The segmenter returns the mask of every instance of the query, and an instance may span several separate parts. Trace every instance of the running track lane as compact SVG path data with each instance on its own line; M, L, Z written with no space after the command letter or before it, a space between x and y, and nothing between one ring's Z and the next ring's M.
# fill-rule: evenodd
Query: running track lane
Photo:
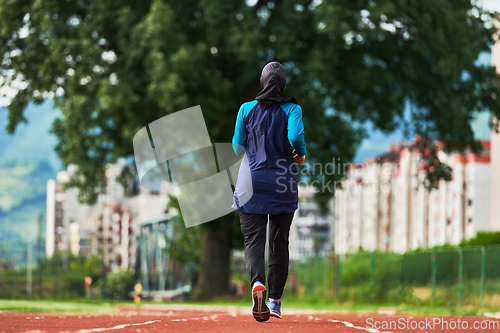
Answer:
M256 322L250 314L246 313L245 309L217 311L197 310L169 310L126 308L122 308L118 314L108 315L71 315L49 314L24 314L8 312L0 312L0 333L87 333L102 332L119 333L194 332L223 332L231 333L240 332L244 333L269 332L277 333L282 332L304 333L321 332L351 333L414 332L434 332L438 333L451 332L498 332L498 330L461 330L453 329L443 330L439 329L431 330L410 329L404 330L375 330L366 328L366 318L373 318L379 320L397 320L403 316L378 315L314 314L299 313L289 314L284 313L284 318L280 320L273 318L263 323ZM490 320L484 317L460 317L461 321L466 320L471 328L474 321ZM459 317L442 317L450 321ZM403 317L422 321L423 317L417 318Z

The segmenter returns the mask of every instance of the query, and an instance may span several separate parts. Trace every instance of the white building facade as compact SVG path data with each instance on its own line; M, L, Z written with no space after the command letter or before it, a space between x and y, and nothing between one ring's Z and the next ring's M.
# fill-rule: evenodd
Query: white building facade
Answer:
M77 196L79 190L72 188L67 190L63 189L64 185L76 171L76 166L69 166L67 170L58 172L56 180L48 180L47 185L46 238L46 256L51 257L56 250L70 250L74 255L81 254L87 256L94 254L103 254L106 265L110 270L131 268L135 266L138 229L140 223L156 216L164 215L167 207L168 197L166 193L168 183L162 184L161 190L156 192L140 188L140 192L132 197L126 197L124 189L116 180L122 169L120 165L109 165L106 171L107 185L107 195L100 195L97 203L91 206L79 203Z
M439 158L453 168L452 181L441 181L438 189L429 191L423 185L425 171L420 162L420 155L412 144L397 147L393 146L389 152L351 168L348 178L343 183L343 190L337 191L335 198L335 249L337 253L354 252L361 248L368 250L387 250L402 253L410 249L446 244L459 244L462 240L474 237L478 231L491 230L490 221L490 206L494 202L490 189L493 170L490 163L491 145L489 141L482 141L482 153L453 154L447 155L441 152ZM494 149L500 150L500 145Z

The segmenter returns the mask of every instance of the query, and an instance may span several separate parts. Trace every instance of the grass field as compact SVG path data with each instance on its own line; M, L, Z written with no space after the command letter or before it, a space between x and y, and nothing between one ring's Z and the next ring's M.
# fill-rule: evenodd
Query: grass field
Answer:
M321 300L316 302L290 301L282 301L285 309L315 312L336 313L356 313L361 314L386 312L396 314L429 315L480 316L488 312L500 312L500 308L488 308L482 309L471 307L452 307L432 306L382 305L340 304L322 302ZM117 313L119 308L133 305L133 302L113 302L105 303L98 301L89 301L85 300L80 302L70 301L21 300L0 300L0 311L9 311L27 313L45 313L104 314L110 314ZM166 303L144 302L137 306L138 309L152 307L158 308L181 307L194 307L234 308L243 309L249 307L251 303L247 301L215 301L213 302L170 302Z
M77 302L48 301L42 300L40 301L36 300L0 300L0 311L10 311L32 313L52 312L69 313L81 313L104 314L108 314L117 312L116 306L105 303L101 304L97 304Z

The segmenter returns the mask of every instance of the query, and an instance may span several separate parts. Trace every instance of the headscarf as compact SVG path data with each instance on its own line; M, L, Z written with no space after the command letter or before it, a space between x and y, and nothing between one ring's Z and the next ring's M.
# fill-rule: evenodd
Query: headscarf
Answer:
M283 95L283 91L286 83L286 69L278 62L270 62L263 68L260 79L260 83L262 90L257 96L256 99L261 107L264 109L268 109L272 104L277 103L291 102L297 104L299 103L294 98Z

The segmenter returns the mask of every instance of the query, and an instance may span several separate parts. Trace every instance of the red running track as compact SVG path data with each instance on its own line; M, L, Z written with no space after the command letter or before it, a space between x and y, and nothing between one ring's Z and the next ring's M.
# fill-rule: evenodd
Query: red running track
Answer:
M139 308L135 307L121 308L117 314L107 315L30 314L6 312L0 312L0 333L53 333L57 332L74 333L114 332L118 333L189 332L238 332L247 333L264 332L268 333L291 332L307 333L320 332L353 333L412 332L499 332L500 320L482 317L416 317L375 314L371 315L302 313L295 311L291 313L283 312L283 319L271 318L268 322L259 323L254 320L250 313L250 309L215 309L211 307L166 307L144 306ZM391 321L396 324L412 325L412 322L425 324L425 319L429 322L436 321L434 327L430 326L419 328L414 326L403 329L396 327L382 329L383 324L389 325ZM472 329L475 322L482 323L484 328ZM448 321L448 330L443 323L438 325L437 320ZM378 329L374 329L375 321L379 322ZM461 326L460 330L456 326L459 319ZM450 327L453 321L455 328Z

